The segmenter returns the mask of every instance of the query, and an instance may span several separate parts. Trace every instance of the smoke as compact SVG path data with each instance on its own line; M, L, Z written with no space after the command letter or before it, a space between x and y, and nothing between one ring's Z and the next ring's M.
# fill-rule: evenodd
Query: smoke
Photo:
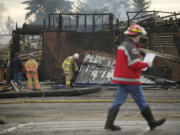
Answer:
M29 19L31 20L32 15L34 19L32 22L32 23L37 24L42 24L44 19L48 20L48 15L54 13L67 13L71 11L73 3L67 0L25 0L21 3L27 6L25 9L27 11L26 16L27 21Z
M111 0L113 1L107 0L76 0L74 4L74 11L81 13L111 13L115 15L115 17L120 19L121 20L127 20L126 10L127 11L133 11L138 10L135 5L137 4L132 0Z

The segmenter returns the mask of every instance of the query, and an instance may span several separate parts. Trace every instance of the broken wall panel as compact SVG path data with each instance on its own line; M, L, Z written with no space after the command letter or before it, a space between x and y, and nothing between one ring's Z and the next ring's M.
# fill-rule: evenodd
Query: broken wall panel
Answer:
M114 69L114 66L113 66L115 63L114 59L106 57L104 57L96 55L87 54L84 59L83 62L83 63L76 79L76 83L98 83L102 84L107 83L111 83L113 73Z

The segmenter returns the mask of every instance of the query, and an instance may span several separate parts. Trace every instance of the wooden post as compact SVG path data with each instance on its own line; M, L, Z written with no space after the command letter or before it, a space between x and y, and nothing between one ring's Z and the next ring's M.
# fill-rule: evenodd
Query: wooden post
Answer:
M95 30L95 15L94 14L92 15L93 19L93 33Z
M109 14L109 30L112 31L113 29L113 14Z

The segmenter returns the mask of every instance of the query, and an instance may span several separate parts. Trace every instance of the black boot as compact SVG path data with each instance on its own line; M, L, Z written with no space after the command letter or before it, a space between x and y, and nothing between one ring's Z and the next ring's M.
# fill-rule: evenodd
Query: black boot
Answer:
M119 108L110 108L108 112L108 114L105 126L104 128L112 131L117 131L121 130L121 128L117 126L114 125L114 121L119 111Z
M165 123L166 119L155 120L152 114L150 107L148 106L145 110L141 112L141 113L145 119L147 121L150 128L152 130L156 127L161 125Z

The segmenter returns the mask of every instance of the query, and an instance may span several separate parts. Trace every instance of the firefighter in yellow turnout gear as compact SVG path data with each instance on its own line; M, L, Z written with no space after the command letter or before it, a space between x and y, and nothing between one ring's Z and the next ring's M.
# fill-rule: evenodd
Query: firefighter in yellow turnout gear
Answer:
M78 71L79 70L76 62L76 59L79 59L79 55L80 54L76 53L72 56L70 56L65 59L62 65L62 68L64 72L66 80L66 86L69 87L71 86L71 81L73 78L73 70L76 71Z
M31 90L33 89L33 81L35 84L35 89L37 90L41 90L38 78L38 62L34 59L32 54L31 53L30 58L29 60L25 62L26 76L28 80L28 89Z

